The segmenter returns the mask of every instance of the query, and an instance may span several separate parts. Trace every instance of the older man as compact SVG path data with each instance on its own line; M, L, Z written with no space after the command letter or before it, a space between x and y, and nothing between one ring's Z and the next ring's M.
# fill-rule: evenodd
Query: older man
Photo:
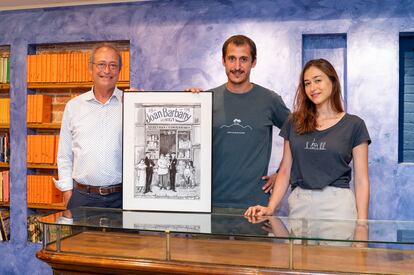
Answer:
M120 52L114 45L107 43L98 44L93 50L90 57L89 68L93 81L93 88L89 91L70 100L65 107L60 134L60 140L57 160L58 166L59 180L55 182L57 188L63 191L64 201L68 208L73 208L79 206L89 206L118 208L122 207L122 92L116 86L122 65Z

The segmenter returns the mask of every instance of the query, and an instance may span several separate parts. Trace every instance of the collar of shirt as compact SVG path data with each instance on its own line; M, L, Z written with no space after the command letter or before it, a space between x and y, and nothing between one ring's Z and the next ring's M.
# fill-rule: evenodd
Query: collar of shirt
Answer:
M105 104L107 104L113 99L111 98L115 98L119 101L117 102L122 102L122 96L123 92L119 89L116 87L115 87L113 92L110 98ZM100 103L98 104L103 104L97 100L93 92L94 88L93 86L92 89L85 94L85 100L88 101L94 101Z

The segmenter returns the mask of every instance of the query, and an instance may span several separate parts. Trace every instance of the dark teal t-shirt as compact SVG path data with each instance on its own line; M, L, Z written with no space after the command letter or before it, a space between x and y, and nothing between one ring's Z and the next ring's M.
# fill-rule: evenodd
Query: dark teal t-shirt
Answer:
M266 175L272 147L272 126L281 127L289 114L289 110L279 95L272 91L253 83L253 87L248 93L238 94L228 91L224 84L212 90L214 99L213 122L213 207L245 208L255 204L267 204L268 196L263 192L262 187L264 183L261 177Z
M296 133L294 126L290 118L286 121L281 130L279 135L288 140L292 154L293 159L290 178L293 189L297 186L306 189L321 189L327 186L332 186L344 188L349 188L349 183L351 179L351 168L349 164L352 159L352 149L364 142L371 142L369 134L365 124L363 120L356 115L345 114L340 121L328 129L322 130L318 130L305 134L300 135Z

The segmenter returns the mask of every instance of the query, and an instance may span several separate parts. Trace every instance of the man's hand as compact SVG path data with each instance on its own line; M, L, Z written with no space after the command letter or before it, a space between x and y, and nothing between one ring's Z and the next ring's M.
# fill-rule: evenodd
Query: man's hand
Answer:
M65 210L63 213L63 217L70 219L72 219L72 217L73 219L72 214L70 210Z
M142 92L145 90L141 88L130 87L129 89L125 89L124 92L138 92L138 91Z
M262 180L264 180L267 182L263 185L262 190L266 193L267 193L272 190L275 183L277 177L277 173L275 173L269 176L264 176L263 175Z
M203 91L203 89L198 87L189 87L191 88L186 88L185 91L187 92L198 93Z
M67 206L69 201L72 195L72 190L66 190L68 191L64 191L62 192L63 196L63 202L66 208Z

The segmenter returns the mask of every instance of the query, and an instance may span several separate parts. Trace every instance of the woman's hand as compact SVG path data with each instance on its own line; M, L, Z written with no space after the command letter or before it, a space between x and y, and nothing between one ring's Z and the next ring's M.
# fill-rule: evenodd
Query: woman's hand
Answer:
M246 216L269 216L273 215L273 211L267 207L262 206L258 205L254 206L252 206L247 209L244 214Z
M358 220L356 223L355 227L354 236L354 241L356 241L352 243L352 247L368 247L368 242L355 242L358 241L368 241L369 237L369 233L368 222L365 220Z

